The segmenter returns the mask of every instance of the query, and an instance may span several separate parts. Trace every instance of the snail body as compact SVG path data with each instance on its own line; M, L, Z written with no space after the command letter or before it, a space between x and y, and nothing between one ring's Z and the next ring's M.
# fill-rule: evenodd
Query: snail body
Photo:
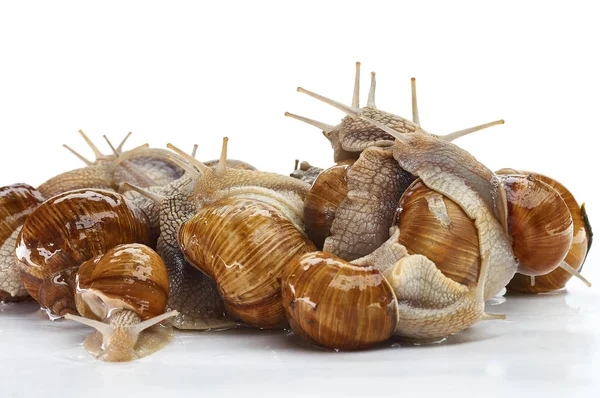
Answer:
M48 199L56 195L67 191L86 188L91 188L117 191L122 183L126 182L144 187L165 185L183 175L183 170L162 151L150 148L147 144L124 152L123 147L131 133L130 132L116 149L104 135L113 153L109 155L104 155L82 130L78 131L95 154L95 161L90 161L66 145L64 146L85 163L85 167L72 170L62 173L47 180L38 187L44 198Z
M25 222L17 239L16 255L19 262L21 278L28 293L46 309L54 308L53 303L40 302L42 295L40 290L46 280L52 281L56 274L68 268L77 267L87 260L98 255L119 244L136 242L152 245L154 240L146 216L138 209L133 206L121 195L110 191L83 189L61 194L53 197L34 210ZM55 309L50 311L53 315L63 315L67 313L77 313L72 299L69 304L60 310Z
M87 337L83 345L87 351L99 359L107 361L128 361L148 355L165 346L172 337L172 328L158 325L161 321L177 314L174 312L165 313L169 291L167 270L160 256L150 248L141 244L124 244L113 247L105 253L84 262L79 268L77 275L76 305L81 316L66 314L66 318L94 327L98 331Z

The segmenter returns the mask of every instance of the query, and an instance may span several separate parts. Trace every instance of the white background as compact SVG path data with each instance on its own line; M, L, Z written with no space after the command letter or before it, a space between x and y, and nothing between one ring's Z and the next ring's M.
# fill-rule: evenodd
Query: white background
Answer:
M295 91L298 85L346 103L351 101L355 60L363 62L362 104L366 103L370 70L377 70L378 86L376 102L380 108L410 118L410 77L417 77L422 127L433 133L444 133L504 117L506 124L457 141L490 168L511 167L542 172L563 182L588 208L592 223L600 218L598 145L600 76L598 13L591 2L470 2L256 2L4 2L0 4L0 186L23 181L35 185L56 174L82 165L60 145L66 143L92 158L91 152L76 133L81 128L105 150L102 134L118 141L131 130L130 148L146 142L162 148L168 141L187 149L200 143L199 158L217 158L222 136L230 136L230 157L245 160L263 170L290 173L296 157L324 167L331 164L331 148L318 129L282 116L286 110L336 125L344 114ZM509 321L484 323L452 339L458 344L381 350L354 354L324 353L296 342L294 337L273 333L184 334L160 354L129 365L105 365L89 360L78 344L88 330L71 325L47 323L29 306L0 307L0 395L24 396L50 388L67 395L106 396L111 388L173 396L200 396L204 391L267 395L302 394L352 395L371 392L383 395L413 391L469 392L493 396L525 391L548 395L571 392L584 393L597 386L600 357L599 288L585 289L572 281L568 294L534 299L515 298L494 309L509 313ZM584 271L600 287L599 253L593 249ZM17 369L28 369L27 377L19 378Z

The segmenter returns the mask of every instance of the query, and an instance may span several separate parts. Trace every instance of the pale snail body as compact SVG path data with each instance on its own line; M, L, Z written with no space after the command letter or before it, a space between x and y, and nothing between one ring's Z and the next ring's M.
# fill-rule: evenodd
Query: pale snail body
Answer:
M171 327L157 325L162 321L177 314L175 312L165 313L169 291L169 285L166 267L159 255L147 246L140 244L125 244L116 246L106 252L83 263L77 273L76 305L81 317L68 314L64 317L95 328L98 330L85 339L84 348L97 359L119 362L142 358L158 350L168 344L172 337Z
M42 287L61 288L65 285L56 279L58 273L68 268L77 267L87 260L98 255L119 244L126 243L143 243L151 246L154 240L146 216L138 209L133 206L121 195L110 191L83 189L58 195L46 201L27 218L17 239L16 255L19 262L22 281L29 294L53 315L58 316L68 313L76 313L74 306L73 297L67 297L67 302L58 308L51 302L42 302ZM57 297L51 293L46 297Z
M67 146L66 147L87 165L85 167L65 172L49 179L40 185L38 189L46 199L61 193L72 190L86 188L91 188L111 190L117 191L122 183L126 182L145 187L165 185L183 175L183 170L172 161L162 152L147 148L147 144L125 152L122 148L130 134L127 135L120 145L116 148L106 139L113 153L109 155L103 154L98 148L82 131L79 132L93 151L95 156L95 161L90 161Z

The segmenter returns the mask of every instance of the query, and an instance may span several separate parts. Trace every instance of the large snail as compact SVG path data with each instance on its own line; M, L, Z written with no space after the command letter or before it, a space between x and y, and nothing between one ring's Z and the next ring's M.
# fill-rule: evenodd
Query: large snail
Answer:
M415 177L393 159L391 148L395 140L392 135L367 121L372 118L401 133L429 134L419 126L415 80L412 80L413 122L375 108L375 73L371 74L371 85L367 107L359 108L360 63L357 63L352 106L348 106L301 88L297 89L348 114L338 126L331 126L292 114L287 115L322 129L334 149L334 162L357 159L342 172L339 165L323 172L315 181L308 196L306 206L308 219L307 232L319 244L324 237L323 249L347 260L352 260L368 254L378 247L389 237L388 230L392 223L397 201ZM469 133L504 123L501 120L463 130L444 136L446 140L452 140ZM336 185L337 190L326 189L328 185ZM346 190L343 200L337 199L343 194L344 185Z
M48 200L32 212L25 222L17 239L16 255L19 262L22 280L27 291L44 308L52 315L59 316L69 313L76 313L73 292L66 291L67 296L54 294L51 290L58 289L63 290L67 282L63 280L64 270L79 266L85 261L104 253L116 245L126 243L142 243L151 246L154 241L147 218L141 211L132 205L120 194L103 190L81 189L60 194ZM52 299L45 302L44 297Z
M147 189L127 184L132 190L127 193L128 197L138 194L147 199L153 204L141 207L145 212L158 213L154 216L149 214L150 218L155 217L159 219L160 236L157 245L157 250L166 264L169 273L170 289L168 308L178 311L178 315L171 320L172 325L179 329L208 330L217 330L235 327L237 323L227 315L224 303L220 295L215 281L205 275L187 262L177 242L178 231L181 225L195 214L196 210L193 200L194 187L199 174L197 169L190 163L172 153L173 160L186 170L185 174L177 180L164 187L152 187ZM242 161L227 159L227 167L248 170L255 170L252 166ZM218 161L203 162L208 167L218 167ZM188 160L195 158L195 151L190 155L184 155ZM182 150L171 145L174 151L183 154ZM136 204L140 205L140 200L134 198Z
M66 314L65 318L93 327L97 330L85 339L84 348L91 354L101 360L117 362L128 361L149 355L165 346L172 339L172 328L158 324L166 319L176 315L176 311L165 313L169 289L167 270L160 256L150 248L141 244L126 244L116 246L105 253L88 260L81 265L77 273L76 302L77 308L81 316Z
M256 327L269 328L284 326L285 320L281 298L280 278L284 267L295 257L314 250L314 246L303 233L303 200L309 185L293 178L264 172L235 169L226 167L227 139L225 137L219 165L213 169L191 158L187 158L197 169L198 176L195 184L194 195L197 213L179 228L178 240L187 261L215 280L229 313L243 322Z

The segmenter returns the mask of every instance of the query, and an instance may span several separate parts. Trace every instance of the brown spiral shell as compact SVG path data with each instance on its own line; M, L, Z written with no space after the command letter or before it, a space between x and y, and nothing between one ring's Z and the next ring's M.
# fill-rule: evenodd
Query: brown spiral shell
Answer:
M215 280L225 302L228 312L249 325L264 328L274 328L285 325L285 319L281 298L281 288L280 279L283 269L295 257L315 250L314 245L282 214L272 206L259 200L235 197L231 197L214 203L203 208L193 217L181 226L178 236L178 242L185 256L190 263Z
M333 349L343 349L352 350L365 348L388 339L396 328L398 321L398 302L391 286L379 271L373 267L366 267L353 265L332 254L321 252L313 252L296 259L285 269L282 278L282 294L284 306L289 322L294 332L315 343Z
M400 200L399 205L398 225L400 230L399 243L406 247L409 254L420 254L430 259L445 276L465 286L474 286L477 282L481 262L478 233L474 223L455 202L431 189L418 179L406 190Z
M569 209L560 194L550 186L532 175L502 175L506 194L508 234L513 238L513 252L520 263L517 272L531 276L544 275L556 269L565 258L571 246L573 238L573 220Z
M590 225L586 215L584 206L580 206L574 196L565 186L554 179L541 174L525 171L507 170L503 169L496 173L503 174L507 173L512 174L532 175L537 179L547 184L558 192L568 207L573 221L573 234L572 243L564 262L574 269L578 271L582 269L591 241L592 233ZM507 287L508 290L524 293L544 293L563 288L573 275L560 268L554 270L544 275L535 276L535 283L532 287L530 277L517 273L510 282Z
M330 230L335 217L336 212L341 202L345 199L347 192L346 169L355 161L351 160L341 162L334 166L321 172L314 182L306 196L304 206L304 214L305 230L310 238L315 244L317 248L322 249L326 238L330 235Z
M29 294L44 307L51 308L52 304L40 302L41 294L40 289L44 282L58 272L67 268L77 267L87 260L105 252L118 244L138 242L151 245L153 240L147 217L138 209L129 205L126 199L120 194L108 191L89 189L81 189L60 194L46 201L27 218L17 240L16 254L19 262L23 282Z
M14 237L11 238L22 225L25 220L44 200L41 194L32 187L26 184L14 184L0 188L0 247L5 254L14 252ZM19 279L15 269L15 261L12 255L0 256L0 261L4 261L0 269L0 301L10 301L17 300L27 296L21 287L14 286L16 284L20 285ZM6 270L11 275L3 274L2 269ZM7 291L2 290L3 286Z
M142 320L148 319L161 314L165 312L169 293L169 281L166 267L160 256L149 247L142 244L133 243L116 246L105 253L83 263L79 268L77 275L76 305L79 312L82 316L103 321L110 317L112 310L127 309L136 312Z

